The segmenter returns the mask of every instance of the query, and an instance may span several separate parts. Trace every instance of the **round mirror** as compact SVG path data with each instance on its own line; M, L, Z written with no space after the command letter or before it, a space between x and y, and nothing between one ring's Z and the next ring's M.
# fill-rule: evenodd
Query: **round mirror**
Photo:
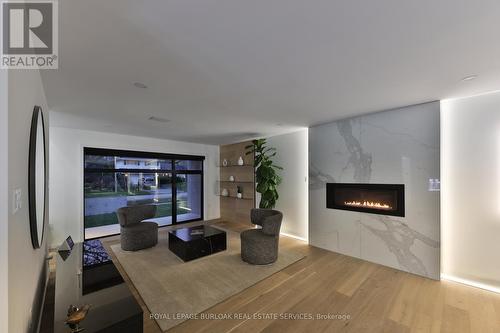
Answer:
M31 125L29 153L29 174L28 178L29 188L29 210L31 237L34 249L41 247L44 232L45 212L46 184L46 162L45 141L44 122L42 110L39 106L35 106L33 113Z

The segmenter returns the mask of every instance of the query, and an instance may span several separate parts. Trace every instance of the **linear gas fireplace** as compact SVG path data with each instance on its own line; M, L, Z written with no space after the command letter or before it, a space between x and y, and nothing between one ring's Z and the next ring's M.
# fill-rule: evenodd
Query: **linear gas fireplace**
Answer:
M400 184L368 184L346 183L327 183L327 208L379 214L405 217L404 185Z

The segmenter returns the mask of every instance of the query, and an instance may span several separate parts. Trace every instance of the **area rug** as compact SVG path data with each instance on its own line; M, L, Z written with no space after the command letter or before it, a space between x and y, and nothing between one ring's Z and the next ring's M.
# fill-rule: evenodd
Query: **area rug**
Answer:
M179 314L192 315L200 313L251 286L303 258L301 254L285 249L280 249L278 261L271 265L261 266L249 265L240 259L240 239L238 233L226 230L229 248L225 251L185 263L168 249L167 232L160 232L158 245L152 248L135 252L122 251L119 244L110 247L113 251L141 296L149 310L155 317L161 329L165 331L186 320L173 318Z

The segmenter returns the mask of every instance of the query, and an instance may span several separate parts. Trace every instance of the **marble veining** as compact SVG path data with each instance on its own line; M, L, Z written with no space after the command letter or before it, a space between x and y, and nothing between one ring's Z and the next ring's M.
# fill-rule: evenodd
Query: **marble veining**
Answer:
M427 191L428 178L439 178L439 103L433 102L339 121L311 128L309 132L310 170L310 221L309 225L310 244L324 248L368 260L427 277L439 279L440 237L440 226L439 193ZM341 182L397 184L405 184L406 210L406 217L391 217L380 215L341 211L326 208L326 183Z
M412 245L418 240L431 247L435 248L439 248L439 242L412 229L406 224L386 216L374 216L375 219L384 225L385 229L382 230L375 228L367 223L361 223L362 226L381 239L392 253L396 256L398 263L408 271L412 273L421 275L428 276L428 272L422 260L415 254L411 250Z
M379 129L384 132L391 136L397 137L398 136L403 139L410 140L426 148L431 149L439 149L439 147L425 142L420 140L413 136L409 133L406 132L392 131L388 129L383 126L376 125L369 122L365 120L361 119L360 122L364 125L373 127Z
M312 162L309 167L309 189L312 190L323 188L325 188L327 183L331 183L336 182L334 177L328 174L321 172L317 167L316 168Z
M354 169L354 175L353 177L356 182L363 183L369 183L371 174L372 154L364 152L359 139L354 136L351 124L351 120L345 120L337 122L338 129L340 134L344 140L346 148L349 153L348 165L345 168L351 165Z

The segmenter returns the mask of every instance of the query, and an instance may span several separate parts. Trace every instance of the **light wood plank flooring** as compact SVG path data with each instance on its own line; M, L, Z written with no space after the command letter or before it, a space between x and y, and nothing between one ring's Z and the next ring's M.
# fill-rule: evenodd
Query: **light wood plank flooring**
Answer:
M227 332L430 332L445 332L456 333L465 332L500 333L500 295L486 291L446 281L434 281L379 265L310 246L292 238L281 237L280 246L293 248L304 253L305 258L206 311L204 315L236 314L242 318L189 320L168 331L174 333L187 332L191 333L198 332L222 333ZM161 333L159 327L150 316L148 309L109 247L119 241L106 239L103 243L112 257L117 267L144 310L144 333ZM314 316L318 314L350 316L348 320L336 319L308 320L276 319L271 316L289 315ZM249 227L225 222L215 222L223 227L236 231L240 231ZM256 319L245 317L255 313L268 316Z

